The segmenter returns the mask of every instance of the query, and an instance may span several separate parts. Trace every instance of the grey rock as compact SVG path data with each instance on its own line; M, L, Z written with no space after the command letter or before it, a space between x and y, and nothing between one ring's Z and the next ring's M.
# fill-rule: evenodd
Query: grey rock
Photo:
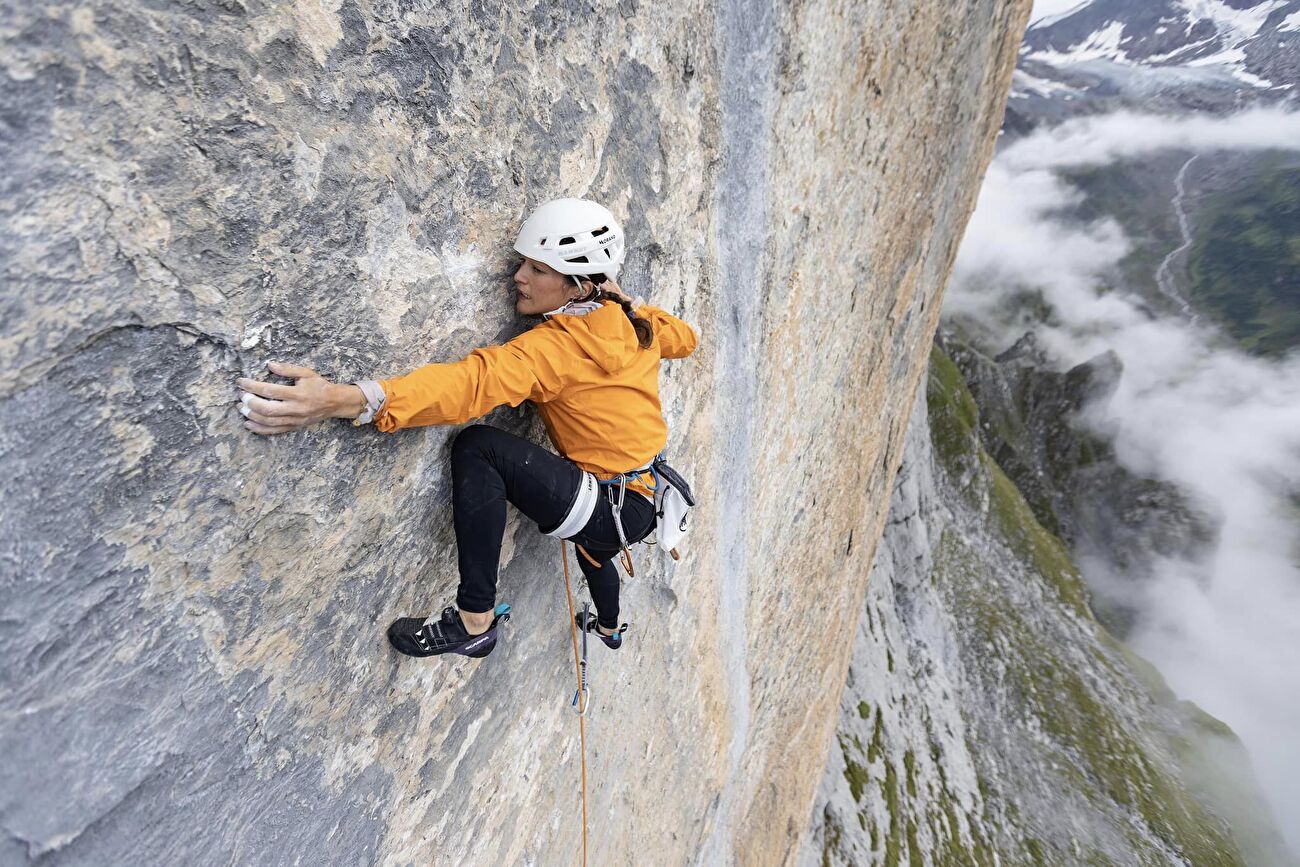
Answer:
M266 360L299 362L335 380L393 376L519 333L506 288L515 227L530 206L560 194L590 194L623 217L632 240L623 285L697 325L702 346L693 358L663 368L671 454L703 498L682 562L645 554L623 594L634 632L617 658L596 657L588 749L593 864L652 853L656 864L779 863L798 847L845 670L858 608L947 274L998 129L1028 0L671 4L220 0L20 3L0 2L0 252L0 454L6 481L0 514L0 838L3 863L439 863L570 864L580 844L577 737L558 547L516 516L508 526L499 589L517 611L506 641L485 661L398 659L383 639L389 619L445 605L456 584L445 427L386 434L334 422L273 439L250 435L236 410L236 376L266 377ZM487 421L541 439L531 411L504 408ZM773 610L794 625L777 638L767 628Z

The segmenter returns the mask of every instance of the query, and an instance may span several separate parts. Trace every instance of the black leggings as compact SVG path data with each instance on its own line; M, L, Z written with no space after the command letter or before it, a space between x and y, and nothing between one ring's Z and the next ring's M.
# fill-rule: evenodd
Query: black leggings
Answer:
M522 438L488 425L472 425L461 430L452 445L453 517L461 581L456 602L462 611L477 613L493 610L501 545L505 526L507 501L513 504L545 533L557 527L569 511L583 473L574 463ZM571 540L585 549L600 566L594 566L579 554L578 558L602 626L615 629L618 624L619 575L612 561L621 548L606 488L602 487L595 511L589 521ZM622 510L622 521L629 544L645 538L654 527L654 507L649 499L628 490Z

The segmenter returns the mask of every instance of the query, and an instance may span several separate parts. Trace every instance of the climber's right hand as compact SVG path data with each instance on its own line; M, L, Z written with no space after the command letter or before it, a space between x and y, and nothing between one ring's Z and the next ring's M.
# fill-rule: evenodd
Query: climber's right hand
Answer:
M240 400L240 411L247 419L244 427L258 434L271 435L290 432L332 417L356 417L364 408L364 396L356 386L335 384L322 377L310 368L273 361L266 364L272 373L296 380L293 386L265 382L241 377L235 383L245 391ZM356 409L356 400L359 396L362 407Z

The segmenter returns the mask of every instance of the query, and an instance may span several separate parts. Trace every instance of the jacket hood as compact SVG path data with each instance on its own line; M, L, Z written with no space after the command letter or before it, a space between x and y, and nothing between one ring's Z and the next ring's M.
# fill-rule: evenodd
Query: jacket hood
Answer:
M620 305L611 301L603 301L600 309L584 313L558 313L548 318L545 324L561 328L574 338L581 349L607 373L616 374L628 365L640 347L635 331Z

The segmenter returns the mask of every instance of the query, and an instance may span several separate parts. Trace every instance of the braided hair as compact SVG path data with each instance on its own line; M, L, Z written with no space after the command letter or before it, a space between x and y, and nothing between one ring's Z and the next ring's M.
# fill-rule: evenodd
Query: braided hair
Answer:
M597 288L591 293L580 301L595 301L608 300L619 304L622 308L632 325L637 336L639 346L644 349L649 348L653 341L653 329L649 320L639 316L635 313L631 302L620 296L602 289ZM602 285L608 279L604 273L589 274L576 279L591 281L596 288Z

